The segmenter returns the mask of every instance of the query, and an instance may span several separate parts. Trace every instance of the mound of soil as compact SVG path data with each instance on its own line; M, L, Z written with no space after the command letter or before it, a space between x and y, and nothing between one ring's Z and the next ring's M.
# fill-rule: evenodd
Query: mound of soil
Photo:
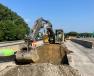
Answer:
M78 71L74 69L68 65L53 65L49 63L41 63L43 64L38 63L38 64L27 65L23 65L15 66L17 67L10 69L12 70L7 71L6 74L2 75L5 76L81 76Z

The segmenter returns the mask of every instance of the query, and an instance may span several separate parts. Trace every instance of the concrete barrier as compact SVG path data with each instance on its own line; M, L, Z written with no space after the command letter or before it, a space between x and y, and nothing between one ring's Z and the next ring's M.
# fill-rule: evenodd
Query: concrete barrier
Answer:
M16 60L15 59L15 55L10 55L12 56L0 56L0 63L9 62Z
M71 41L75 42L87 48L93 48L93 42L84 40L76 39L71 39Z
M94 48L94 42L92 42L93 46L92 44L92 48Z

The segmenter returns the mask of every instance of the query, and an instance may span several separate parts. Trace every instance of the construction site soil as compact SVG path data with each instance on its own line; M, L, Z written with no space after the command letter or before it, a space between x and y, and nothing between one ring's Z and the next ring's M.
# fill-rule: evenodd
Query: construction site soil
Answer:
M1 76L80 76L79 72L68 65L55 65L48 63L38 63L38 64L24 65L19 65L13 68L12 68L4 74Z
M40 58L36 61L30 64L25 65L21 65L9 66L12 68L8 69L10 67L7 67L4 71L0 73L0 76L80 76L79 72L78 71L74 69L70 66L69 65L67 57L67 52L68 50L63 46L59 44L48 44L41 46L37 48L37 53L39 57ZM36 55L31 55L34 56L35 56ZM36 57L32 58L34 59Z

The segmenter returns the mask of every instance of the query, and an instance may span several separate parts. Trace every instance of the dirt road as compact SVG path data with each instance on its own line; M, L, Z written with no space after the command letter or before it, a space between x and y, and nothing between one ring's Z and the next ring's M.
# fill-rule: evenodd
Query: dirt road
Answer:
M82 76L94 76L94 48L92 49L88 49L76 43L69 41L68 41L65 43L69 50L73 51L74 52L69 55L68 56L70 63L71 66L79 70L82 74Z
M1 63L0 61L0 76L4 76L5 73L9 70L15 67L17 65L12 61L10 62L3 62Z

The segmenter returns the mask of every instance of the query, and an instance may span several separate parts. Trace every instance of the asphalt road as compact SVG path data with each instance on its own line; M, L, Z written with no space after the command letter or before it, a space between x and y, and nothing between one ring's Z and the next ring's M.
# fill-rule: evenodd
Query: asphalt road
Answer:
M19 41L12 41L8 42L10 41L6 42L0 42L0 47L2 47L14 45L21 44L25 42L22 40Z
M68 55L70 65L76 69L78 69L82 75L83 76L94 76L94 47L93 49L89 49L82 46L76 43L69 41L68 41L65 43L69 50L73 51L74 52Z

